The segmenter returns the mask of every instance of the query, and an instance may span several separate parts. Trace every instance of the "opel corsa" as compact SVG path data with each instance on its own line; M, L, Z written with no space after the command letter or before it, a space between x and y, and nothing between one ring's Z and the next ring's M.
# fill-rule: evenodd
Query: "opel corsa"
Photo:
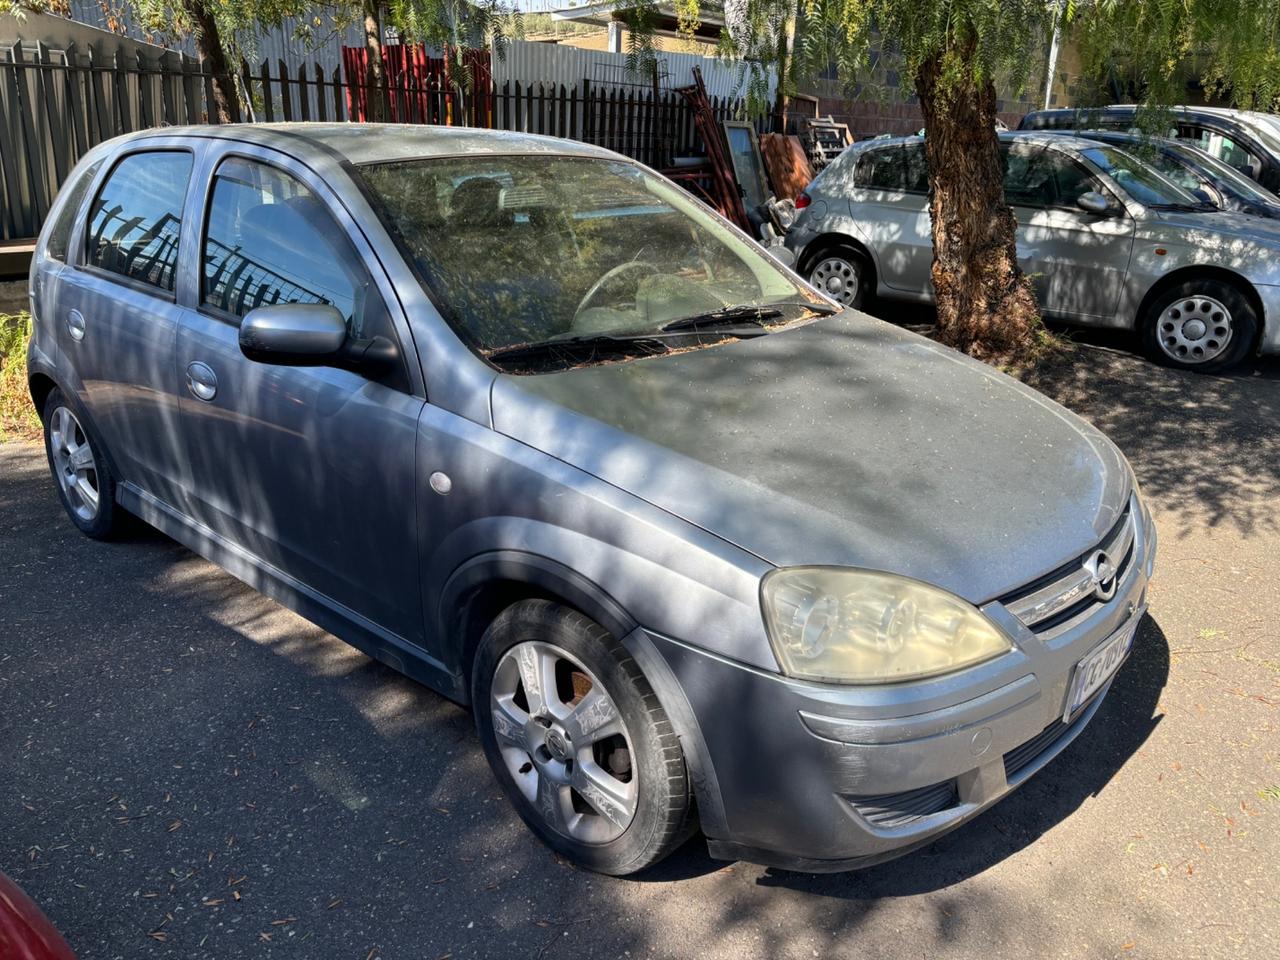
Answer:
M937 344L828 301L669 181L622 157L578 142L470 130L348 125L210 126L145 132L95 147L76 167L48 219L31 270L30 392L44 419L50 468L71 521L91 538L107 538L132 513L379 660L472 708L487 761L522 818L553 849L592 870L625 875L656 862L700 827L712 854L813 871L853 868L904 853L973 818L1048 763L1089 723L1131 646L1151 570L1156 536L1126 459L1098 431L1020 383Z

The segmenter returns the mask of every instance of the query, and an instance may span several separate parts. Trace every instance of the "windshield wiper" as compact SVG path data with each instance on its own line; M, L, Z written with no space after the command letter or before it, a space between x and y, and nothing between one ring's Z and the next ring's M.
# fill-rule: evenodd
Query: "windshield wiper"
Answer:
M742 323L754 323L759 324L782 316L783 308L798 307L822 315L830 315L838 312L826 305L802 301L787 301L761 305L745 305L733 306L677 319L664 324L659 330L666 332L685 330L692 330L702 327L715 327L730 326Z
M611 357L640 355L651 356L668 352L672 348L664 341L689 338L690 331L682 330L669 331L660 330L646 333L616 334L598 334L563 337L500 348L484 355L491 362L530 361L547 360L564 362L585 359L591 360L603 356ZM728 336L750 336L756 333L731 333L720 331L710 342L721 340Z
M1174 203L1152 204L1151 208L1159 211L1178 212L1205 212L1216 211L1221 209L1214 204L1207 202L1200 202L1198 203Z

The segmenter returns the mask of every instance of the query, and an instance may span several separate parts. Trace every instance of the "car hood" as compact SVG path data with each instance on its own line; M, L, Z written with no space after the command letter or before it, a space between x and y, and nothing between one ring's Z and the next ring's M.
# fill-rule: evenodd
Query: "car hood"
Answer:
M492 386L492 416L495 429L633 494L778 566L809 564L845 565L889 571L934 583L974 602L985 602L1042 575L1095 546L1123 510L1130 486L1124 458L1102 434L1057 404L989 367L912 333L851 311L766 335L673 355L536 375L499 375Z
M1241 240L1273 248L1280 247L1280 225L1277 221L1236 211L1223 210L1207 212L1156 211L1156 219L1161 225L1171 226L1205 237L1215 236L1232 240Z

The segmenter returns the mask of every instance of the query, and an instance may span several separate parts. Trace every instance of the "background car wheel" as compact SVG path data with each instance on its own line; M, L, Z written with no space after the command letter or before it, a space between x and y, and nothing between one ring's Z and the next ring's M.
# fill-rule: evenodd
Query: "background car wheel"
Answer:
M55 388L47 397L42 414L47 457L63 505L72 521L82 533L95 539L108 539L119 532L124 513L115 504L115 480L96 440L85 425L80 415L60 389Z
M636 663L602 627L575 611L545 600L529 600L513 605L497 617L479 643L472 676L472 695L479 735L491 768L527 825L554 850L588 869L612 875L628 875L659 861L683 841L692 830L690 789L682 751L669 721Z
M815 287L844 306L861 309L867 300L871 276L870 266L863 254L851 247L841 245L826 248L815 254L806 266L804 276Z
M1223 281L1207 277L1186 282L1160 295L1149 306L1143 320L1144 347L1152 358L1167 365L1203 372L1214 372L1230 368L1244 359L1252 350L1258 329L1257 315L1248 298L1236 287Z

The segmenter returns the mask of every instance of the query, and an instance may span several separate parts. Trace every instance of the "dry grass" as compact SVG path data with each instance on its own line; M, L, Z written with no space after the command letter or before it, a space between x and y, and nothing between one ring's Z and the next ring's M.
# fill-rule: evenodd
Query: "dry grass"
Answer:
M37 439L41 433L41 423L31 401L28 390L26 366L26 346L31 331L30 316L26 312L14 314L0 314L0 442Z

